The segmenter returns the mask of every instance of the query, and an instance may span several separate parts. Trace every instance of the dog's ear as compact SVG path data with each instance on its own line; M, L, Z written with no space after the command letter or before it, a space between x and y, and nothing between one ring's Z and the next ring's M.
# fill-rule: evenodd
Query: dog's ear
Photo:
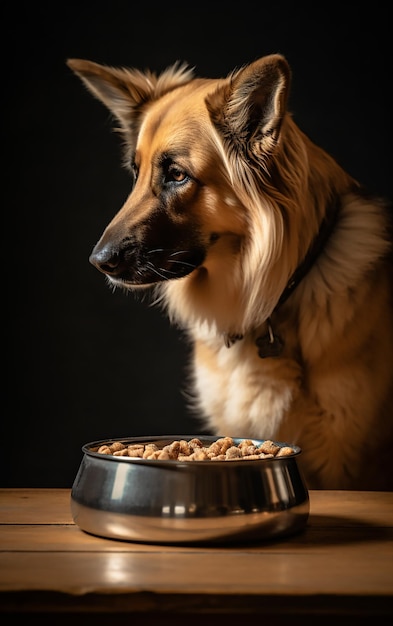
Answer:
M79 59L67 59L67 65L83 82L90 92L106 106L120 123L121 130L125 133L128 142L132 143L138 123L144 107L148 102L156 99L175 88L190 81L193 76L193 70L184 63L178 62L165 70L158 76L149 70L144 72L129 68L116 68L103 65L87 60Z
M273 152L278 141L282 122L286 110L291 74L289 66L283 55L276 54L263 57L239 70L229 75L226 84L220 86L216 92L209 96L206 103L212 120L227 143L242 154L246 153L253 158L262 159Z

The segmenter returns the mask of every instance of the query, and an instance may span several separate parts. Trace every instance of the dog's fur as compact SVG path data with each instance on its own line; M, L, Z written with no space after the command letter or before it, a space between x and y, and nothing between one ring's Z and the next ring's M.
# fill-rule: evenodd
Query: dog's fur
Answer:
M133 188L123 207L110 223L92 252L91 262L109 277L110 284L132 290L151 288L154 301L162 304L173 322L187 330L194 349L190 376L193 404L208 429L216 434L284 441L301 445L300 462L309 488L392 490L393 476L390 459L393 443L393 355L392 242L389 210L381 200L372 198L326 153L301 132L286 109L291 73L286 58L277 54L263 57L221 79L198 79L186 64L177 63L160 74L103 66L86 60L70 59L67 64L116 118L125 146L125 162L134 175ZM283 349L268 355L278 336Z

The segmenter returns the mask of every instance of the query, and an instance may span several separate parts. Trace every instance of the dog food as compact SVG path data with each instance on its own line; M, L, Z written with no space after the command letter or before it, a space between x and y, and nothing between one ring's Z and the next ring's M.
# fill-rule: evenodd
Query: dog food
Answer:
M154 443L138 443L127 445L119 441L105 444L91 450L105 455L122 456L155 460L197 461L250 460L287 456L294 453L294 449L289 446L281 446L268 439L257 445L250 439L245 439L236 444L231 437L221 437L206 447L199 438L194 438L189 441L183 440L176 440L161 448Z

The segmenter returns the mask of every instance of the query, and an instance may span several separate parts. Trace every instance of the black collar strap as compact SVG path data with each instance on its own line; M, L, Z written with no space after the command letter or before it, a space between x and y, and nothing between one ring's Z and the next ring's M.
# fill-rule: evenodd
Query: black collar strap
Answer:
M326 214L322 222L319 230L310 247L307 252L305 257L297 268L288 282L273 312L277 311L280 306L286 301L304 277L309 271L324 248L336 225L339 211L341 207L341 201L340 197L336 197L328 207Z
M274 313L282 306L309 271L324 248L336 225L339 211L341 207L341 199L337 195L329 205L319 230L303 260L292 275L279 299L277 304L273 312ZM261 358L279 356L283 348L283 341L273 331L270 318L267 320L268 332L266 335L257 338L256 343L258 349L258 353ZM230 335L226 333L224 337L226 347L229 347L244 336L237 334Z
M289 297L309 271L324 248L336 225L339 211L341 207L341 199L337 196L328 207L326 213L319 230L303 260L297 268L288 282L273 312L277 311ZM281 355L284 345L282 338L275 334L273 330L270 317L267 321L268 333L255 339L258 350L258 354L260 358L277 357Z

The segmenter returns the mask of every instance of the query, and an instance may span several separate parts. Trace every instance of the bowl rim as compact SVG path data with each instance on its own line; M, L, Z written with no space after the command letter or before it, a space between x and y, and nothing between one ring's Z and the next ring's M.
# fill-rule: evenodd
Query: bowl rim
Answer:
M119 442L128 444L133 443L154 443L161 442L164 446L173 441L182 440L189 441L196 438L206 442L212 443L226 436L198 434L184 435L156 435L129 437L131 436L110 438L88 442L82 445L82 451L86 456L93 457L102 461L132 463L152 465L156 466L161 465L168 467L206 467L219 466L223 464L232 466L258 464L263 463L288 461L297 457L302 453L302 449L298 445L273 439L259 439L251 437L231 437L236 445L246 439L250 439L254 444L259 445L267 441L271 441L281 447L291 447L295 452L284 456L277 457L277 456L253 459L212 460L208 459L197 461L198 460L188 462L175 459L149 459L137 457L117 456L110 454L103 454L93 450L92 448L96 448L102 445Z

